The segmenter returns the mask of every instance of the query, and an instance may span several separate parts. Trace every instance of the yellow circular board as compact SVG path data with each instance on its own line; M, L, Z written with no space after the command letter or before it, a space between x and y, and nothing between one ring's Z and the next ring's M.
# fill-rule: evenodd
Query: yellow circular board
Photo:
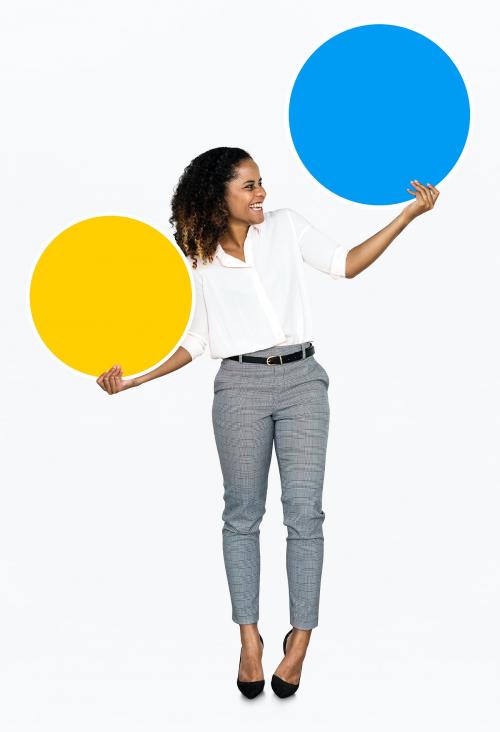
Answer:
M156 365L170 353L180 341L188 324L193 298L193 290L187 260L179 248L156 229L136 219L120 216L100 216L81 221L62 231L43 251L33 271L30 289L30 307L35 326L43 342L56 357L74 369L96 377L116 363L121 365L124 376L136 374Z

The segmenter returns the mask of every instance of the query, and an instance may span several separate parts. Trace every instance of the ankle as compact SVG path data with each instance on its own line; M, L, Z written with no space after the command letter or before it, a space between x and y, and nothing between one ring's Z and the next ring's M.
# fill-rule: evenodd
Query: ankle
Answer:
M246 645L250 646L255 645L261 645L260 634L258 629L257 624L245 624L240 626L240 638L242 645Z
M290 654L304 656L307 650L310 641L311 631L294 628L287 641L286 646L286 655Z

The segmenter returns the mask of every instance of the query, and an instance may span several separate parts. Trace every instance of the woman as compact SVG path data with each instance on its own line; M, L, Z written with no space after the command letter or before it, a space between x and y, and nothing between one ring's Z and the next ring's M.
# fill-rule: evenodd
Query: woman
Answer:
M96 380L109 395L136 386L185 366L209 347L212 358L221 358L221 365L215 378L212 421L224 482L223 554L234 620L240 627L241 649L237 680L239 690L252 699L264 689L262 662L263 640L258 631L260 559L259 528L265 509L269 467L274 443L280 472L284 521L288 531L286 563L291 627L283 641L284 656L272 677L271 686L279 697L289 696L297 690L312 629L317 626L324 545L322 493L330 414L328 397L329 375L314 357L312 323L303 269L304 262L334 278L352 278L370 265L417 215L431 209L440 191L413 180L416 198L389 225L363 243L349 250L339 245L290 208L263 213L266 194L258 166L245 150L221 146L199 155L186 167L173 194L171 223L176 226L175 239L192 267L196 290L195 309L190 329L174 354L157 369L135 378L123 380L120 365L113 366Z

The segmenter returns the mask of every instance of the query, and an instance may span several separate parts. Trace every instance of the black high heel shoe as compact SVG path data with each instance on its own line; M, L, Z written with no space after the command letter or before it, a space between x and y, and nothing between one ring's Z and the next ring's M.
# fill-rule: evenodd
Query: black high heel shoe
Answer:
M251 699L255 698L258 694L262 692L265 684L265 679L258 680L254 681L241 681L239 678L239 672L241 664L241 650L240 653L240 661L238 669L237 684L239 689L247 698ZM264 642L261 635L259 633L259 637L263 647L264 647Z
M300 677L299 679L299 683L295 684L285 681L275 674L272 674L271 687L278 697L283 698L290 696L296 692L300 684ZM283 652L286 656L286 642L293 630L293 628L287 632L283 641Z

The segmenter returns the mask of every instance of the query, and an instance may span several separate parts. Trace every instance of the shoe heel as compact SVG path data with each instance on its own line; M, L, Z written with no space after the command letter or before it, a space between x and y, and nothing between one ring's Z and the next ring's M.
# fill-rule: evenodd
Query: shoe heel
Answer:
M275 674L272 674L271 686L276 695L280 698L285 698L294 694L299 687L300 683L295 684L285 681ZM286 655L286 642L293 630L293 628L286 633L283 642L283 654Z

